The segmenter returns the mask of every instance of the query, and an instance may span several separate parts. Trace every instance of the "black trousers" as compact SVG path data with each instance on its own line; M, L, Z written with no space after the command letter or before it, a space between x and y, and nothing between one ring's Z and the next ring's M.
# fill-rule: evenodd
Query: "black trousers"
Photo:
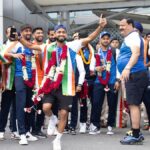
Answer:
M15 93L15 89L14 86L12 90L5 90L2 94L1 104L0 117L0 132L5 132L6 124L7 126L8 114L9 114L11 105L12 105L13 111L11 111L11 115L12 115L11 119L12 119L11 131L14 132L17 130L16 127L16 117L15 104L16 98Z

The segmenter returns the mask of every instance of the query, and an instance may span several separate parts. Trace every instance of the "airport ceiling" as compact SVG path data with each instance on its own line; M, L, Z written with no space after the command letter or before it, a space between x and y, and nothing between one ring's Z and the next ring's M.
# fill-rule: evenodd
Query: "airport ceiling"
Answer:
M107 2L123 1L127 1L125 0L81 0L83 1L79 0L56 0L58 1L50 0L35 0L35 3L36 1L39 5L43 6L47 6L62 5L77 4L83 4L92 3Z
M55 25L56 23L48 14L48 13L59 12L70 12L81 11L90 10L95 14L99 16L99 15L102 11L110 20L119 20L122 15L130 17L131 16L132 18L140 21L146 25L148 30L150 29L150 28L148 25L150 21L150 14L147 14L140 12L140 14L132 13L132 11L137 9L140 8L146 8L150 7L150 0L56 0L58 1L50 0L22 0L23 2L31 12L31 13L36 14L42 15L43 17L47 19L47 21L50 21L52 25ZM75 31L80 30L89 26L96 24L97 20L95 20L95 21L78 28L73 31ZM111 11L114 9L121 9L118 11Z
M102 9L107 9L126 8L137 7L135 8L142 7L149 7L150 5L150 0L56 0L58 1L50 0L22 0L25 4L30 10L35 11L36 7L40 7L41 8L46 12L50 12L67 11L72 11L85 10Z

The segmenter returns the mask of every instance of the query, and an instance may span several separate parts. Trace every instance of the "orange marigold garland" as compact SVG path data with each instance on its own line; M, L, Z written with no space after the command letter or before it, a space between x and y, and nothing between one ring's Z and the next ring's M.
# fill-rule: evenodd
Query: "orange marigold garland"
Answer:
M84 63L85 64L89 65L91 61L92 57L92 51L90 47L91 46L88 46L89 52L90 52L88 60L86 60L84 56L82 48L79 52L79 53L81 56Z

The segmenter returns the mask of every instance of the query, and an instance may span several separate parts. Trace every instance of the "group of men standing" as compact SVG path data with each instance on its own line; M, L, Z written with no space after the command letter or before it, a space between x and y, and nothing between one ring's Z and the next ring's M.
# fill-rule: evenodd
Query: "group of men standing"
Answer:
M66 42L67 38L67 31L64 25L59 25L55 26L54 31L48 31L49 38L46 42L46 44L43 43L44 35L43 30L40 26L32 30L31 26L27 25L22 26L20 29L21 37L15 33L16 35L14 39L9 39L11 27L7 28L8 42L2 52L2 56L9 61L7 62L2 62L3 69L2 74L2 88L5 90L2 95L2 99L0 117L0 138L4 140L4 133L7 121L9 111L12 101L15 106L12 110L13 129L12 130L14 137L20 139L19 144L24 145L28 144L28 141L34 141L39 140L29 132L31 132L35 135L46 137L41 131L41 128L44 123L44 114L50 117L47 134L56 134L56 138L53 142L53 150L61 150L61 138L67 123L68 113L71 107L71 119L70 128L71 132L74 132L77 124L78 101L80 98L80 105L82 105L80 112L80 133L86 133L87 111L87 98L90 98L92 107L91 109L89 134L96 134L100 133L100 120L105 94L107 94L108 108L108 129L107 134L114 134L113 129L115 123L118 95L118 91L120 87L121 81L125 81L126 92L130 113L132 135L128 135L120 141L123 144L132 144L141 143L142 141L140 129L140 105L142 101L143 95L147 87L148 80L147 69L144 64L144 42L140 34L134 29L134 21L131 19L122 19L120 22L120 29L121 35L125 37L119 52L115 51L115 55L110 45L111 37L110 33L105 31L101 32L107 23L107 19L100 17L99 26L91 34L86 37L79 37L74 36L74 40L70 42ZM99 45L96 53L89 43L97 37L100 32ZM8 82L12 85L10 89L6 88L6 82ZM39 115L39 109L43 110L42 114ZM33 41L31 41L31 35L33 35ZM16 133L18 127L19 135ZM15 94L13 89L15 86Z

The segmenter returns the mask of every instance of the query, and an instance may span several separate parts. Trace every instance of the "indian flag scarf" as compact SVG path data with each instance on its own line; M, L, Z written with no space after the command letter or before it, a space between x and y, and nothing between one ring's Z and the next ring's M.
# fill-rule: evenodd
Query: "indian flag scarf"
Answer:
M6 45L3 45L1 49L2 54L1 52L3 58L7 61L5 61L6 66L5 64L6 68L5 71L6 69L6 89L8 90L12 90L13 82L14 82L15 68L15 63L14 59L11 59L4 56L4 52L5 52Z
M45 44L43 44L41 45L42 51L43 52L39 52L35 50L33 50L33 52L35 56L35 61L36 69L35 84L35 88L39 88L42 82L44 76L43 63L43 55ZM36 44L38 44L34 41L31 43Z
M75 62L76 52L75 52L69 48L67 46L67 62L66 62L64 74L62 82L62 89L63 95L68 96L74 96L75 94L75 72L74 74ZM45 67L47 62L51 57L52 50L53 51L57 49L56 42L51 43L50 45L48 45L46 50L44 51L45 57L44 56L45 63L45 65L44 63ZM45 60L46 58L47 60L47 61Z
M9 62L9 61L4 55L4 50L6 46L4 45L3 44L0 48L0 61L4 64L10 63Z
M55 44L51 43L53 44L49 44L44 47L43 60L43 64L44 74L46 70L46 69L48 65L48 61L49 61L51 57L51 53L55 48L56 47Z

